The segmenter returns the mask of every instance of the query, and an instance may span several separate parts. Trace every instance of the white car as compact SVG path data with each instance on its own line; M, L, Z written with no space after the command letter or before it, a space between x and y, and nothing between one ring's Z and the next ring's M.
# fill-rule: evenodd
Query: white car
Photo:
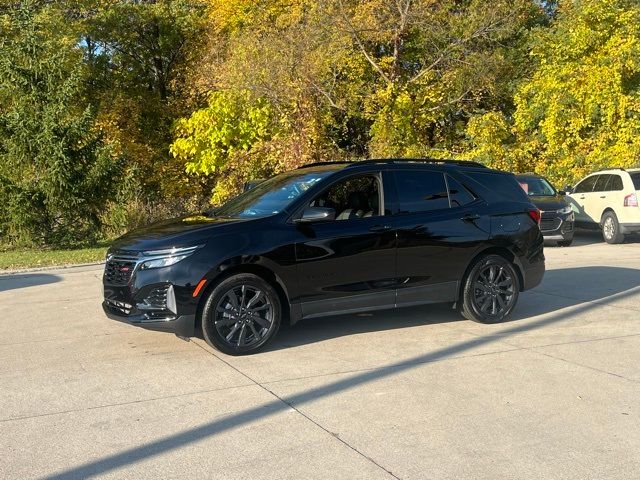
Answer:
M602 230L605 241L614 244L624 242L625 235L640 232L640 208L638 204L640 185L640 169L626 169L619 168L599 171L584 178L574 188L567 192L567 197L575 213L576 227L595 229L598 228Z

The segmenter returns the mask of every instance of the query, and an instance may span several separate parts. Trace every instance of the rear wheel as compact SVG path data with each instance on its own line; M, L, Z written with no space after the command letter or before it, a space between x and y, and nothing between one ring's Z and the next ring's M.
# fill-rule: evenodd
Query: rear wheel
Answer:
M511 314L516 305L519 293L519 278L512 263L498 255L487 255L479 259L472 268L465 280L464 284L462 304L462 313L467 319L482 323L499 323Z
M616 214L612 210L604 213L602 217L601 223L603 235L605 241L610 244L618 244L623 243L624 239L624 235L621 230Z
M258 276L251 274L238 274L223 280L208 296L202 314L202 329L205 339L209 345L225 353L232 355L240 355L255 352L266 344L277 332L281 323L282 307L278 294L270 284Z

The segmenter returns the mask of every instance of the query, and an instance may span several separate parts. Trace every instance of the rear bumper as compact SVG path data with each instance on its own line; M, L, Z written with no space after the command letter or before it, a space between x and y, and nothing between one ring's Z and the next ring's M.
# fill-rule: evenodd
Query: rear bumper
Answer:
M181 336L188 337L195 335L195 315L191 315L169 316L165 318L151 318L145 314L125 315L116 311L105 301L102 305L105 313L108 318L124 323L150 330L157 331L174 333Z
M640 223L621 223L620 225L622 233L625 234L629 234L636 233L640 232Z
M541 283L545 273L545 265L544 261L531 264L525 269L523 269L523 276L524 284L522 289L523 291L531 289L537 286Z

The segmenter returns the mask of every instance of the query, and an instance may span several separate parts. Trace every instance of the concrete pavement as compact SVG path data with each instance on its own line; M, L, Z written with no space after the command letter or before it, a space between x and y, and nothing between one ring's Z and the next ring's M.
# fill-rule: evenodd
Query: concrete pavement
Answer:
M482 325L464 320L444 305L306 321L281 332L270 350L249 357L229 357L210 349L201 339L186 342L170 334L148 332L107 320L101 312L101 269L92 267L0 277L1 328L0 349L0 478L245 478L560 479L640 479L640 242L614 246L602 244L597 236L588 235L569 248L546 249L548 272L542 286L523 294L512 321L498 325Z

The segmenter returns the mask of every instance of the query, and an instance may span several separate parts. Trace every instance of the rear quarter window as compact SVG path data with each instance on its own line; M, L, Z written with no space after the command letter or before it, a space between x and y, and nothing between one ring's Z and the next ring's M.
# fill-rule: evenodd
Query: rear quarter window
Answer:
M632 180L634 185L635 190L640 190L640 172L635 172L630 174Z
M508 200L520 202L529 202L528 197L524 190L513 175L499 173L471 172L465 172L465 174L492 192Z

